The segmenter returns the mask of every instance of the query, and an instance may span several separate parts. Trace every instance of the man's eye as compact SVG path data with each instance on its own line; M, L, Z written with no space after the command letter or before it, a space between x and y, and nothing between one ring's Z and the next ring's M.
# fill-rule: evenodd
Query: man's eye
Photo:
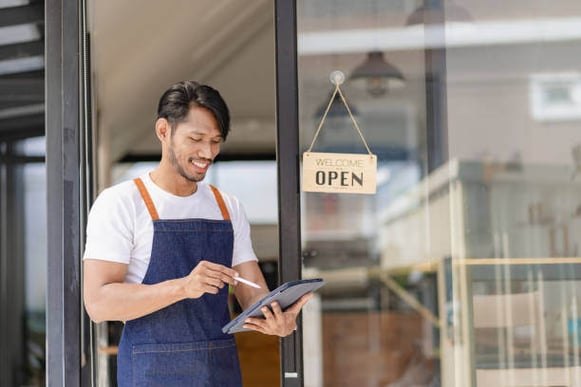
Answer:
M202 140L199 138L195 138L191 137L190 140L194 142L198 142Z

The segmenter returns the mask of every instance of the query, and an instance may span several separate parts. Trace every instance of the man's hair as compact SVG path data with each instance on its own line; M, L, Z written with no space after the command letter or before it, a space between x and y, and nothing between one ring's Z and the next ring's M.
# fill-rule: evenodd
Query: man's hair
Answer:
M195 81L187 80L172 84L164 93L159 100L157 112L157 119L162 118L167 119L173 129L175 129L179 123L185 121L191 107L200 107L209 110L215 118L224 141L230 130L230 119L229 110L225 102L218 91L210 86L201 84Z

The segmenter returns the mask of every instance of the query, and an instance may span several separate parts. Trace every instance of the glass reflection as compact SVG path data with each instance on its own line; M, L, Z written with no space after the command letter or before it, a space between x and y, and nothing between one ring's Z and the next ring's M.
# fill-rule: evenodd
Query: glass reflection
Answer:
M507 5L515 15L510 21L494 14L494 9L480 4L471 11L475 18L474 33L482 36L466 47L447 50L447 84L449 155L459 168L454 184L462 191L452 205L462 208L461 230L457 238L465 244L455 252L458 281L466 281L465 288L458 291L456 315L465 328L458 337L466 346L445 342L444 353L459 352L458 363L470 370L463 375L447 376L450 382L478 385L575 385L580 383L577 318L579 260L575 230L580 185L572 173L577 169L572 158L572 147L579 142L579 118L575 98L580 38L567 35L568 26L578 22L581 9L575 1L558 1L540 6L540 13ZM490 55L498 59L496 67L479 62ZM504 31L501 38L492 29L493 25Z
M493 2L487 0L419 1L345 3L337 0L299 1L299 93L302 145L309 145L327 94L332 88L327 75L338 68L348 74L364 61L367 52L378 52L400 70L405 82L402 88L388 88L386 93L370 92L348 78L343 88L372 151L378 155L377 195L359 195L302 193L304 276L323 276L329 284L319 292L320 300L305 311L305 321L319 322L315 328L305 323L305 356L311 353L319 368L306 363L305 386L373 385L393 386L574 386L581 383L579 352L581 273L578 231L581 214L581 131L581 3L572 0ZM346 118L338 115L322 129L315 151L365 153L355 132ZM431 16L417 16L421 5Z

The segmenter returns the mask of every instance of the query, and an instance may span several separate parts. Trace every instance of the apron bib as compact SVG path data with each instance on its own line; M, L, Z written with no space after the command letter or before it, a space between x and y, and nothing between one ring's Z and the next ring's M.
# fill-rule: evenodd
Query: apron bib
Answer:
M225 334L220 330L230 319L228 304L228 286L224 286L217 295L205 294L200 298L183 300L146 316L126 322L120 342L118 356L118 383L120 387L181 386L203 387L226 386L242 386L237 349L233 336ZM224 220L191 219L168 220L159 219L156 209L142 181L135 178L136 184L152 218L154 229L153 242L150 262L142 284L154 284L167 280L187 276L202 259L231 267L233 247L233 230L228 211L218 190L211 186L222 213Z

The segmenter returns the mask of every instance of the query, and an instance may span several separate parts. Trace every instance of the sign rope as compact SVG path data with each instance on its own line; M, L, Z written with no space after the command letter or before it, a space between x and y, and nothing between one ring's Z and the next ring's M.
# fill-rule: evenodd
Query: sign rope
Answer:
M309 148L306 152L311 152L315 142L322 128L335 97L338 93L347 111L352 122L354 127L358 133L366 149L370 155L373 155L364 137L362 132L357 123L354 117L343 93L340 88L339 84L337 81L334 91L326 108L314 136Z

